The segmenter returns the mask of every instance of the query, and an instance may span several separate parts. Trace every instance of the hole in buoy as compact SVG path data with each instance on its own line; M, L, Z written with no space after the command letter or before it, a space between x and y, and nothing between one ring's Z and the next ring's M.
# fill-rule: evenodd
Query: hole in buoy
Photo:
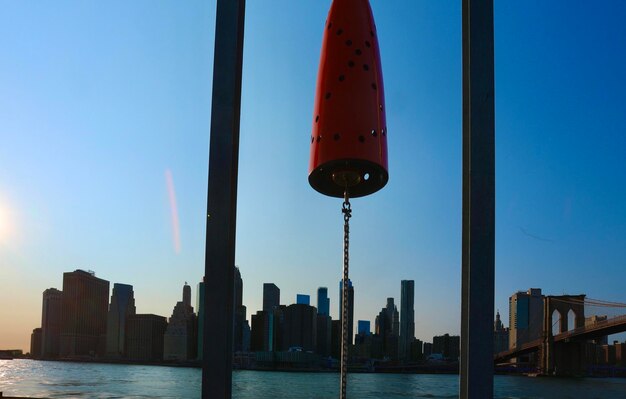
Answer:
M347 46L351 46L352 45L352 41L348 39L348 41L347 39L345 43Z
M369 48L371 47L371 45L369 41L365 41L365 46Z
M359 49L356 49L355 52L356 55L361 55L362 53L363 52Z
M384 110L383 109L383 108L382 104L379 105L380 111Z
M368 71L369 69L369 68L368 64L363 64L363 67L364 71Z
M375 129L372 129L371 134L374 138L375 137L377 136L377 133Z
M345 80L345 76L344 75L340 75L339 77L339 81L341 82Z
M317 115L315 119L316 124L319 120L319 115Z
M370 31L370 35L373 37L374 36L374 32L372 31Z
M351 59L348 63L348 66L352 68L352 66L353 68L355 64L354 63Z
M365 181L369 180L370 175L368 174L370 173L365 173L363 177L363 178Z
M317 138L317 142L320 142L322 138L322 135L319 135Z
M341 29L338 29L336 33L337 35L341 35L343 32L344 31L340 28Z
M335 133L333 137L335 141L338 141L340 138L340 134L336 133Z
M327 92L325 96L325 99L329 99L331 97L331 93L329 92Z
M315 142L314 141L314 137L312 135L311 137L311 143Z
M365 137L363 135L359 135L358 140L362 143L365 141Z
M381 134L384 136L386 136L386 131L383 127L383 129L381 129Z
M328 23L328 29L329 31L332 27L332 21L329 25Z
M371 89L377 90L377 85L374 83L372 83L371 87L373 88Z

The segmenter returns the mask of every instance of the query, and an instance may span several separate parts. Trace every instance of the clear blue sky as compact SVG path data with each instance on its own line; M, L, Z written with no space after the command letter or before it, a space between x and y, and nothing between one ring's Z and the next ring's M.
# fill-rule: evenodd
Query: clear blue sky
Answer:
M194 287L203 275L206 194L215 16L215 2L89 1L21 2L0 2L0 347L28 348L30 331L40 325L42 290L62 286L62 273L79 268L94 269L101 278L134 285L138 312L169 316L186 280ZM495 2L497 179L496 305L508 325L508 295L537 286L549 294L586 293L589 297L626 302L624 279L626 264L626 2L618 1L559 1ZM379 36L386 92L390 181L380 193L353 201L351 275L355 288L355 319L372 320L390 295L399 301L400 279L415 279L416 337L430 342L433 335L460 331L461 160L461 1L371 1ZM330 2L306 0L247 1L243 88L236 262L241 268L248 316L262 306L262 283L273 282L280 286L282 303L293 303L298 292L314 296L318 286L329 286L332 317L336 317L342 250L341 200L323 197L308 186L307 173L314 93L323 26ZM171 173L179 218L180 249L174 243L166 172Z

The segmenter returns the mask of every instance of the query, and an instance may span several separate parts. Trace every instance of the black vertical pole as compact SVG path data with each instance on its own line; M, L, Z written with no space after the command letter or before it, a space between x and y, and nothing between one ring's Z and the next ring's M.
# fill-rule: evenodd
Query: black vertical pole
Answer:
M462 302L460 399L478 399L493 398L493 326L495 254L495 175L494 46L493 0L462 0L463 93L463 168L462 253Z
M233 300L238 160L244 25L245 0L218 0L217 5L211 119L205 263L205 292L204 301L202 399L230 399L232 390L233 337Z

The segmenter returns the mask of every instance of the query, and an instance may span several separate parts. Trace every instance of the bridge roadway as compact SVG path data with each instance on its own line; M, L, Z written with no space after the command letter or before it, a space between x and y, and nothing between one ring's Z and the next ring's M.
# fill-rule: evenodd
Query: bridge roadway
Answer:
M575 340L584 340L596 338L614 334L626 331L626 315L622 315L586 326L577 328L560 334L554 335L554 343L563 342L567 342ZM509 359L537 351L540 349L543 340L541 338L526 343L517 348L512 349L495 354L494 359L495 363L500 363Z

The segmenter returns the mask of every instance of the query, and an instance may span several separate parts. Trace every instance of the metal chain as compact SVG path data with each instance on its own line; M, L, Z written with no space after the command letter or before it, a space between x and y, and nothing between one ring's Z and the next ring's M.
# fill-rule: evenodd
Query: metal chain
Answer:
M349 346L349 334L352 334L348 330L348 292L349 270L349 220L351 217L351 206L348 195L347 188L344 192L344 200L342 210L344 221L344 243L343 266L342 301L342 313L341 317L342 321L341 362L340 371L341 399L346 399L347 383L347 369Z

